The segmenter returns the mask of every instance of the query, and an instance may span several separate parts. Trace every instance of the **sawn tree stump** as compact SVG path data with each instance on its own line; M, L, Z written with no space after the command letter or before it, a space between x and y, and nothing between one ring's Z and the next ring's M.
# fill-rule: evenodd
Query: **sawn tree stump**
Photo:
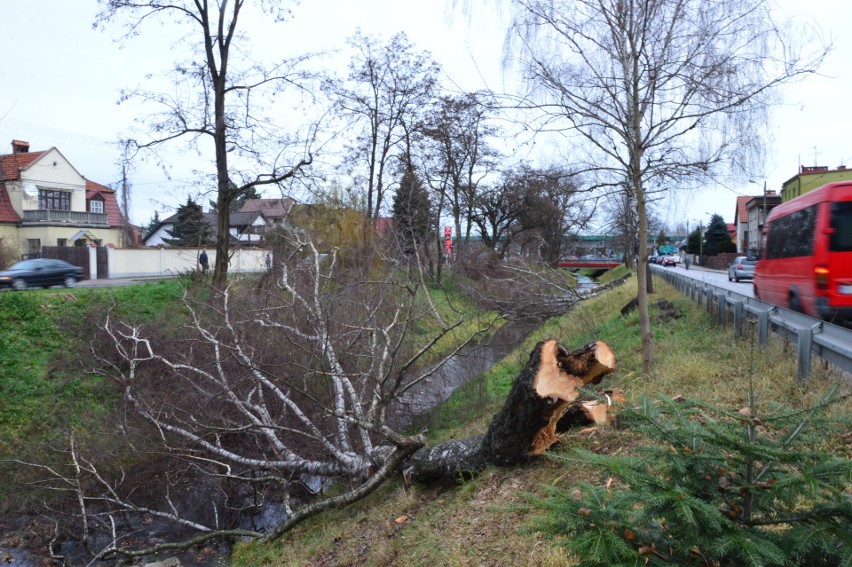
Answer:
M518 374L502 408L493 418L486 433L469 439L449 441L432 447L424 447L412 455L402 468L407 479L416 482L428 482L444 477L456 478L475 475L490 464L505 466L523 462L541 454L558 440L557 429L560 420L570 407L572 415L586 412L585 406L579 403L572 407L579 395L578 387L600 383L602 377L615 370L615 357L608 345L598 340L574 351L568 351L553 338L536 344L527 364Z

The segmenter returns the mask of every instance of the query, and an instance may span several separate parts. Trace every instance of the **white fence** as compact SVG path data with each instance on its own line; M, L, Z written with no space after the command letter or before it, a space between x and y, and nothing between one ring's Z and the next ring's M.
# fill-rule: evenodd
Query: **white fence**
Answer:
M198 258L202 249L188 248L118 248L107 247L108 279L115 279L137 277L174 276L200 268ZM233 251L230 260L229 273L261 272L266 270L266 257L270 249L238 249ZM95 249L91 247L89 256L91 279L98 279L98 269ZM207 253L211 269L215 262L216 253L214 249L208 249Z

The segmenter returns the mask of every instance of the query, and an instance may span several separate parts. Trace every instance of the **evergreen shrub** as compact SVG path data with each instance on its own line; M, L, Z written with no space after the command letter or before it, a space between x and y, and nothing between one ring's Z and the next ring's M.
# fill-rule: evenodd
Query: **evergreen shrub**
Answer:
M805 411L775 408L758 417L753 405L734 411L690 401L667 399L643 400L638 407L623 411L620 418L648 438L632 455L605 455L578 449L573 456L553 457L600 466L603 473L599 483L584 483L568 489L548 487L549 495L536 501L546 509L546 531L566 536L565 544L585 566L642 565L750 566L852 566L852 475L847 442L838 444L837 439L849 439L849 424L823 418L825 407L843 398L830 393L816 406Z

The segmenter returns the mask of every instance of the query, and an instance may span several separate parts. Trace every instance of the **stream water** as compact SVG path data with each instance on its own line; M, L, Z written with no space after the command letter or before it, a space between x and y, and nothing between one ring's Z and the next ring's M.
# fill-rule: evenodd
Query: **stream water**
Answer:
M454 391L482 374L500 361L526 339L529 334L540 325L541 321L510 321L482 343L469 345L448 360L429 377L404 393L391 413L396 416L390 424L398 429L413 428L419 429L427 425L431 410L450 396ZM199 551L169 554L180 560L182 567L204 567L228 565L228 550L221 546L211 547ZM0 533L0 560L18 567L40 567L46 564L44 558L29 553L21 547L4 546L4 539ZM273 526L286 518L284 507L273 505L264 507L260 514L244 520L243 528L260 529ZM86 552L69 543L63 546L61 551L68 559L70 565L87 564L84 558L88 556ZM580 276L579 281L581 296L593 290L597 285L593 280Z
M420 429L427 425L430 413L437 406L448 398L459 388L485 372L514 350L541 322L524 321L526 322L510 322L498 329L488 341L478 344L472 344L451 357L428 377L404 393L395 405L393 413L396 417L392 425L399 429L413 428Z

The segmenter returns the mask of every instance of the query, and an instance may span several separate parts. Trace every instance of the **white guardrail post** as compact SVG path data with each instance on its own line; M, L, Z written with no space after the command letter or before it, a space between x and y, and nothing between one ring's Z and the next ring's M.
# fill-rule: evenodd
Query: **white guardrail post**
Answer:
M714 317L713 308L715 298L716 310L715 317L720 325L733 322L735 336L741 337L744 318L757 319L758 343L761 347L766 345L770 330L792 343L795 339L797 356L797 382L802 385L809 377L812 353L847 372L852 372L852 330L845 328L723 289L705 282L700 282L683 274L650 265L654 275L660 276L693 301L704 307L710 316ZM727 317L727 305L731 305L732 317Z

